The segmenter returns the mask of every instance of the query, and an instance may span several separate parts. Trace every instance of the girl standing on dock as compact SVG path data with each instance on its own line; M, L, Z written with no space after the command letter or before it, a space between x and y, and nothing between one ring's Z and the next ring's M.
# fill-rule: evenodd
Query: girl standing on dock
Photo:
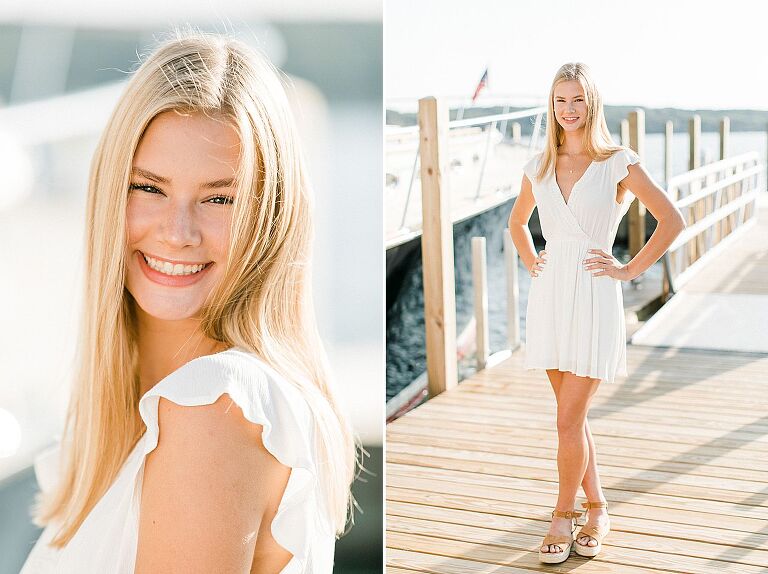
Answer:
M350 488L356 469L356 441L331 389L311 302L312 200L288 99L278 73L266 59L241 42L216 35L187 33L163 43L133 74L103 134L93 160L88 193L85 266L85 291L78 362L62 444L35 462L42 493L35 518L45 528L27 560L22 574L193 572L237 572L326 574L332 571L336 537L345 530L351 501Z
M636 278L657 261L686 225L680 212L648 174L633 151L613 143L604 118L602 101L588 68L582 63L567 63L557 71L549 93L545 149L526 163L519 195L510 214L509 229L515 245L532 278L527 308L527 330L524 365L528 369L545 369L556 398L558 443L557 462L559 481L558 495L549 530L538 552L541 562L558 563L567 559L573 545L581 556L596 556L611 525L597 467L595 446L587 419L590 401L602 379L612 384L616 375L626 376L626 334L621 282ZM658 221L655 232L639 252L624 265L611 254L619 223L636 196ZM537 256L528 223L535 206L538 210L545 247ZM585 493L586 522L574 539L575 521L582 513L573 510L579 484Z

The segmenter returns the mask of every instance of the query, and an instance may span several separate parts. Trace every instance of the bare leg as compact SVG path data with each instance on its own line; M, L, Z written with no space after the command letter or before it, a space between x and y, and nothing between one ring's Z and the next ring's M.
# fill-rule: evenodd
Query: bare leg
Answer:
M590 457L590 444L588 440L588 428L586 424L586 415L591 399L601 380L587 377L579 377L569 372L553 373L548 369L548 374L556 395L557 403L558 453L559 494L556 509L561 510L573 510L578 487L584 480ZM554 516L548 533L558 535L568 535L571 531L571 520ZM560 547L556 545L540 548L545 552L559 551Z
M594 443L589 426L588 420L585 420L585 426L587 438L589 445L590 460L582 484L587 500L592 502L601 501L605 501L597 466ZM592 508L587 511L587 519L584 526L590 525L609 526L609 522L608 513L606 508ZM596 546L597 542L594 538L587 535L581 535L576 538L578 543L588 546Z
M596 453L594 442L589 425L588 418L585 418L584 426L586 438L589 449L589 458L587 468L581 484L587 500L592 501L604 500L599 473L597 468Z
M585 430L586 438L589 448L589 455L587 467L581 485L587 499L591 501L604 500L596 459L596 451L587 416L585 419ZM550 369L546 371L557 400L560 387L562 383L562 378L563 372L555 369Z

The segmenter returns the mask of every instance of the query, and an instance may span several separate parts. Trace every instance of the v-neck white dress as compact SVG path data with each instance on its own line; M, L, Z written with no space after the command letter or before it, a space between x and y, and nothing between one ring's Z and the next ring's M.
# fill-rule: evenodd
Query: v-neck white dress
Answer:
M638 162L639 158L632 150L625 148L603 161L593 161L575 184L566 202L553 175L537 183L535 175L542 153L532 157L524 167L524 172L531 182L545 243L545 262L537 277L532 277L527 306L524 363L525 369L556 369L613 383L616 375L626 376L626 332L621 281L605 275L593 277L594 270L584 270L583 260L594 255L587 251L597 247L610 254L619 224L635 196L627 190L621 204L616 202L617 183L629 174L627 166Z
M225 393L241 408L246 419L263 426L262 439L265 448L281 462L292 468L289 480L271 526L271 531L275 541L294 555L280 574L331 574L333 567L335 536L329 517L322 504L311 411L301 392L268 365L246 350L235 347L220 353L200 357L187 363L159 382L140 398L139 411L148 429L129 455L114 482L94 507L69 543L61 551L47 545L55 534L55 526L50 524L45 528L28 557L20 574L130 574L134 572L138 538L139 510L145 457L157 446L159 436L158 407L160 396L182 406L210 405ZM35 470L40 488L46 492L58 482L60 450L57 445L36 458Z

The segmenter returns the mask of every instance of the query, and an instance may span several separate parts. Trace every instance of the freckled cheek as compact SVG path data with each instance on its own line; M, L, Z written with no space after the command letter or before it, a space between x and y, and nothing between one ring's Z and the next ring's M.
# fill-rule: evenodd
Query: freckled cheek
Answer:
M136 201L131 201L129 198L125 213L125 221L128 233L128 246L129 248L143 237L146 229L146 215Z
M143 239L156 224L157 219L157 214L139 201L133 201L129 200L126 212L126 221L128 236L128 246L130 247L135 243Z
M226 257L229 245L231 224L232 225L231 213L216 213L206 217L202 217L199 221L199 227L207 244L213 259L220 262Z

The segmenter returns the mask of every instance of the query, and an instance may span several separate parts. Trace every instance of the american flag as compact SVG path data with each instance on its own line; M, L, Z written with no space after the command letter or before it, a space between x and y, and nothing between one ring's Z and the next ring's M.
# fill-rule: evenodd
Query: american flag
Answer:
M488 77L488 69L486 68L475 90L474 94L472 98L472 103L474 103L483 88L487 87Z

